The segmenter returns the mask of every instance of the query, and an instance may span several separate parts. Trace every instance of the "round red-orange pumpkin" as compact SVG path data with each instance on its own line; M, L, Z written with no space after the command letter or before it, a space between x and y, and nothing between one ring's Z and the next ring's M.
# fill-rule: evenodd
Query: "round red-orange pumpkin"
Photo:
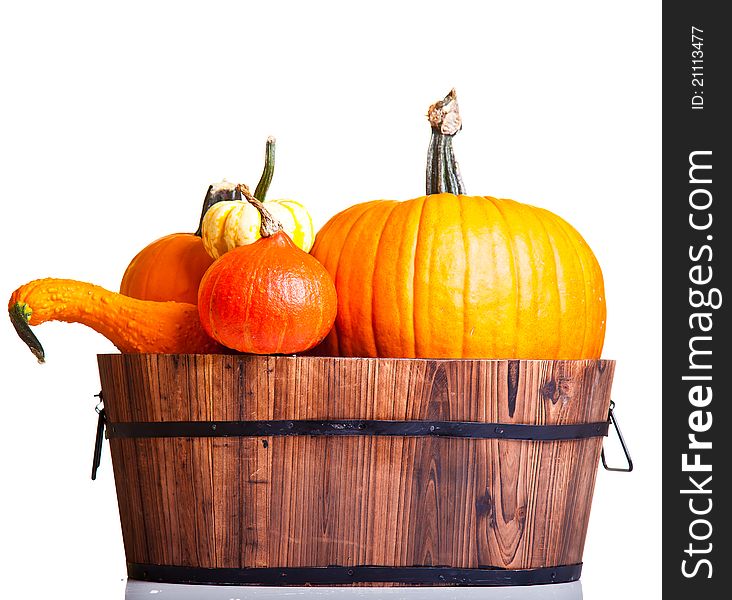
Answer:
M165 236L148 245L135 256L125 271L120 287L120 292L125 295L143 300L166 301L174 301L195 304L197 300L198 289L202 276L213 261L206 251L201 238L193 234L177 233Z
M200 284L198 300L199 315L205 331L223 345L242 352L260 354L287 354L305 351L318 344L333 326L337 303L335 287L329 274L315 258L299 249L282 230L265 231L265 219L263 213L262 226L262 237L252 244L235 248L216 260L206 272Z
M606 309L602 271L590 247L572 226L550 211L505 199L465 195L452 150L452 137L461 127L454 91L429 109L432 133L427 172L428 196L401 202L381 200L354 205L333 217L318 233L311 253L325 266L334 279L338 296L338 313L334 328L316 353L339 356L519 359L587 359L600 357L604 339Z

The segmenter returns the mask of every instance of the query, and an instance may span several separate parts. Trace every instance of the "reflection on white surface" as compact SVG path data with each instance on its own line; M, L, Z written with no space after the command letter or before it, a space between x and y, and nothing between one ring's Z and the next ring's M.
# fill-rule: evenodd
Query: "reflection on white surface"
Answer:
M128 580L125 593L125 600L269 600L281 598L314 598L334 600L344 599L365 600L384 598L391 600L411 599L446 600L582 600L582 589L580 581L568 583L531 586L485 587L362 587L358 588L340 587L286 587L189 585L150 583L134 580Z

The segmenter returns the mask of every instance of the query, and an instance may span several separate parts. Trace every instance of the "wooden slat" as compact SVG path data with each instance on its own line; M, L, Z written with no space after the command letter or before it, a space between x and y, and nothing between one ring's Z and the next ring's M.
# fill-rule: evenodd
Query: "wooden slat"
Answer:
M532 568L581 562L602 438L552 442L478 439L302 436L298 437L110 439L126 556L129 562L209 567L241 567L363 565ZM614 361L514 361L369 359L212 355L99 355L99 366L108 422L202 420L340 419L443 420L537 424L566 424L606 420Z

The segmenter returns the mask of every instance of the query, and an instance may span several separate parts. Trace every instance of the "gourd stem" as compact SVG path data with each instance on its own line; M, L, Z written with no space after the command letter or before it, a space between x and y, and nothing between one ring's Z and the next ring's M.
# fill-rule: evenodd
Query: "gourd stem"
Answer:
M283 226L266 208L260 200L252 196L247 186L240 183L237 187L243 197L259 211L261 217L260 234L262 238L269 237L273 235L279 231L283 230Z
M39 363L45 363L45 352L40 342L31 329L29 325L29 321L31 312L27 304L19 302L16 302L9 310L10 320L18 335L36 357Z
M465 189L453 149L452 138L462 127L462 125L454 88L445 98L431 105L427 115L432 128L431 138L427 157L426 180L426 194L432 194L442 193L465 194Z
M273 177L275 162L275 138L271 136L267 138L265 154L265 163L263 171L254 193L255 198L263 202L265 198Z

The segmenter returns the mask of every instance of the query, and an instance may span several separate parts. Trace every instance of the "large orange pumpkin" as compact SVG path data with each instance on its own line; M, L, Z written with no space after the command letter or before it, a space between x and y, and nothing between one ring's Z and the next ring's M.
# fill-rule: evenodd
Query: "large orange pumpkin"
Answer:
M355 205L334 216L319 232L311 252L333 276L338 294L338 310L335 325L317 353L347 356L388 357L560 359L599 358L603 346L606 312L603 279L600 267L588 244L570 224L547 210L509 200L465 195L452 151L452 137L461 127L454 91L443 100L430 107L429 116L433 127L428 164L428 196L402 202L381 200Z

